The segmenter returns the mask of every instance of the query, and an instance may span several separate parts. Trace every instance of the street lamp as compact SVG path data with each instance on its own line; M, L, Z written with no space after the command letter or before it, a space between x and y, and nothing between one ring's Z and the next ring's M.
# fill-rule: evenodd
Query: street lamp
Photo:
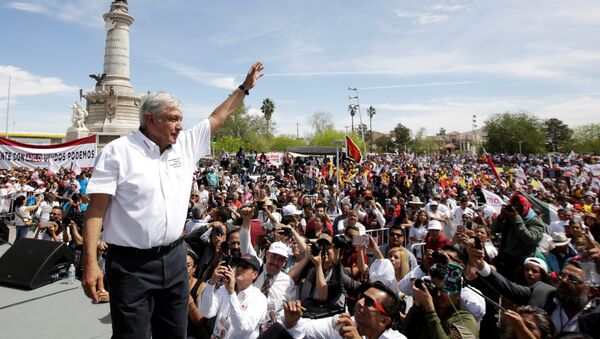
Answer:
M348 100L352 100L356 99L358 108L359 116L359 125L361 128L361 138L363 143L363 147L365 156L367 155L366 146L364 135L364 128L362 128L362 117L358 92L358 90L359 89L348 86L348 91L354 91L356 95L350 95Z

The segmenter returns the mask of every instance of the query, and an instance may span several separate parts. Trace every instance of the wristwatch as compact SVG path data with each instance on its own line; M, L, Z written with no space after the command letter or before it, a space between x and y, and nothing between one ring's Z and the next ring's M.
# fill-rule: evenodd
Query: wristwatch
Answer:
M238 88L239 89L245 93L245 95L249 95L249 90L244 87L243 85L239 85Z

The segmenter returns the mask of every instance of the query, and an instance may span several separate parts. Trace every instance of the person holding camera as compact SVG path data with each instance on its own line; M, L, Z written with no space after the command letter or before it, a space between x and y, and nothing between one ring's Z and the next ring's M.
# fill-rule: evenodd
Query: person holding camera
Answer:
M318 319L309 319L303 318L303 307L300 300L292 300L284 303L284 325L289 334L295 338L300 339L305 338L309 339L316 338L332 338L405 339L404 335L393 328L398 319L398 296L381 282L375 282L365 291L361 294L356 304L354 317L347 313L343 313L330 317Z
M277 313L282 310L283 304L285 300L293 300L297 298L297 291L294 280L287 274L283 271L286 265L289 254L291 251L287 245L279 241L274 241L268 248L263 261L257 258L260 264L260 273L258 277L254 282L254 286L259 288L262 293L267 297L268 305L268 312L274 311ZM242 256L249 255L256 257L256 250L252 247L250 229L252 216L254 215L254 207L250 206L244 206L241 211L243 221L239 233L241 248L240 246ZM268 320L266 312L263 316L267 322Z
M302 301L313 300L329 304L335 304L343 307L345 298L342 294L340 275L335 274L333 260L334 254L334 250L332 246L332 238L329 234L323 233L315 242L311 244L303 259L296 263L290 270L289 275L299 286L299 299Z
M544 223L533 210L530 202L522 195L517 193L513 195L509 201L509 205L504 205L499 215L496 220L492 225L492 233L502 233L502 239L499 249L499 254L495 259L495 264L498 272L514 282L526 257L530 257L535 255L536 249L544 233L546 233L547 227Z
M36 201L35 205L31 206L26 206L26 197L22 195L16 198L14 204L15 208L14 219L15 227L17 231L16 236L14 243L18 241L27 237L29 230L30 226L32 225L31 212L35 211L40 205L42 201L42 196L36 196Z
M247 254L240 257L237 261L237 265L234 270L222 260L219 264L202 292L199 307L200 312L208 318L216 317L213 335L221 339L238 338L257 338L259 334L259 322L264 319L267 313L267 299L260 289L253 285L259 274L261 264L255 256ZM217 289L216 286L220 281L223 285Z
M462 267L455 264L449 264L446 268L445 276L432 277L431 280L423 279L415 280L412 289L413 301L414 303L403 322L403 328L409 338L451 338L456 339L479 338L479 327L476 319L471 313L462 308L461 304L462 274Z

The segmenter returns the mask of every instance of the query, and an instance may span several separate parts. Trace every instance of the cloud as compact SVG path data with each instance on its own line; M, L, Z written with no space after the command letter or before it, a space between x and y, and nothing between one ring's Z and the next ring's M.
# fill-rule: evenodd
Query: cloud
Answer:
M48 77L35 75L18 67L7 65L0 65L0 97L7 97L9 77L11 78L11 97L26 96L32 96L52 94L63 94L78 91L77 87L66 85L62 79L54 77Z
M16 10L38 14L45 15L62 21L80 24L89 27L100 28L104 28L104 22L101 15L109 9L108 4L102 1L76 0L67 1L51 0L36 0L27 2L13 2L7 3L4 7Z
M433 5L428 5L427 2L420 3L420 7L412 10L404 8L395 10L396 15L401 18L407 18L414 19L413 22L422 25L427 25L441 23L449 20L452 15L468 9L467 5L461 4L453 4L443 1ZM403 7L409 7L405 3Z
M474 84L477 82L471 81L452 81L450 82L441 82L421 83L417 83L397 85L374 86L362 87L358 88L361 90L374 90L387 89L408 88L431 87L443 86L447 86L466 85Z
M4 7L8 8L27 12L38 13L46 13L48 10L41 4L36 3L16 2L12 2L5 4L5 6Z

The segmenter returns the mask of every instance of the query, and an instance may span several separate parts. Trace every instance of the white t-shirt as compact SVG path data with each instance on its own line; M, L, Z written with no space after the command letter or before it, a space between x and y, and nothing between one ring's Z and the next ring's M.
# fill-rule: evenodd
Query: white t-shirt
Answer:
M110 244L139 248L149 248L172 243L181 236L186 217L191 185L189 178L193 175L196 164L203 155L210 154L210 139L211 129L209 120L206 119L190 129L181 132L175 143L161 154L158 146L138 130L128 135L115 140L106 145L96 160L95 168L87 188L87 194L104 193L112 196L104 220L103 240Z

